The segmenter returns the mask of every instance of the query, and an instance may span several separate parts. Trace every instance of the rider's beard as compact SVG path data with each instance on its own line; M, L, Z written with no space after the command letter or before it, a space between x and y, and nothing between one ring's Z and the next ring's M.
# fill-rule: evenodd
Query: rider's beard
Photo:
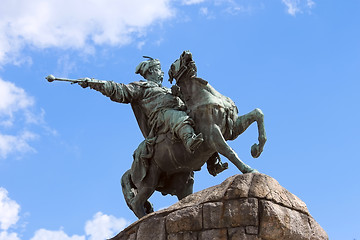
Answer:
M162 85L164 73L160 73L162 74L155 76L157 75L152 75L151 77L145 78L149 81L151 81L156 83L160 85Z
M162 84L164 75L163 71L158 77L157 79L157 83Z

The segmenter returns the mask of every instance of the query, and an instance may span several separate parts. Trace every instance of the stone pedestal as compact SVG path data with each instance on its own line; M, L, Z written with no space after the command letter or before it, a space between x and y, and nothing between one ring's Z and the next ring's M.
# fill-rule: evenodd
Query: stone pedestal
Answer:
M190 195L182 200L166 209L161 210L148 215L137 221L122 231L111 240L186 240L283 240L328 240L327 234L311 216L304 202L281 186L275 179L263 174L244 174L230 177L221 184Z

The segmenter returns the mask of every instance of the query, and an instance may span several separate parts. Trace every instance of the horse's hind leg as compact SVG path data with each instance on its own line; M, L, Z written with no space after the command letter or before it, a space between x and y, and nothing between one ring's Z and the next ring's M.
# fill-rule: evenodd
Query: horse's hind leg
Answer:
M243 173L247 173L258 172L257 170L252 168L240 160L240 159L236 153L226 142L226 141L223 136L220 129L217 125L213 125L211 128L211 133L210 131L211 137L211 141L216 151L227 158Z
M137 192L134 197L130 202L131 209L132 209L135 214L139 219L149 213L153 211L151 204L148 202L148 198L153 194L156 188L159 181L160 174L160 170L157 165L153 163L149 166L148 172L145 178L136 186L137 188Z
M233 139L234 139L245 131L252 123L256 121L257 123L259 137L258 138L259 144L254 144L251 148L251 155L255 158L259 157L263 150L263 148L267 139L266 138L265 128L264 123L264 115L260 109L257 108L252 111L251 112L244 115L238 117L235 124L233 131L234 136Z
M127 204L130 209L135 213L132 206L133 200L138 193L138 189L137 188L132 181L131 176L131 170L127 170L123 175L121 179L121 184L124 197ZM146 214L153 212L153 208L151 203L147 200L146 200L144 204L144 207Z
M178 200L180 200L193 193L194 176L194 172L183 172L185 173L180 173L173 176L176 177L176 194L178 198Z

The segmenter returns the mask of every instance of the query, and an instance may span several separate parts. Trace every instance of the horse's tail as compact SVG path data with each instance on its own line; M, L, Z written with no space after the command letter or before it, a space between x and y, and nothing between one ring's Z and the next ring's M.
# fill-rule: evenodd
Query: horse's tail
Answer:
M131 175L131 169L128 169L123 175L121 179L121 184L123 193L126 203L131 210L133 211L132 204L131 204L133 200L137 194L138 190L134 183L133 183ZM147 200L144 204L144 206L146 213L150 213L154 211L153 208L152 204Z

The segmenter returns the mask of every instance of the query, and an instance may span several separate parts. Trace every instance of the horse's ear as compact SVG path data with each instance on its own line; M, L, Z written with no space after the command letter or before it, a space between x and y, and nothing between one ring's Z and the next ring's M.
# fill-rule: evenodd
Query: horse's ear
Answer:
M172 84L173 80L173 73L172 68L173 70L173 64L172 64L168 72L169 77L168 81Z

